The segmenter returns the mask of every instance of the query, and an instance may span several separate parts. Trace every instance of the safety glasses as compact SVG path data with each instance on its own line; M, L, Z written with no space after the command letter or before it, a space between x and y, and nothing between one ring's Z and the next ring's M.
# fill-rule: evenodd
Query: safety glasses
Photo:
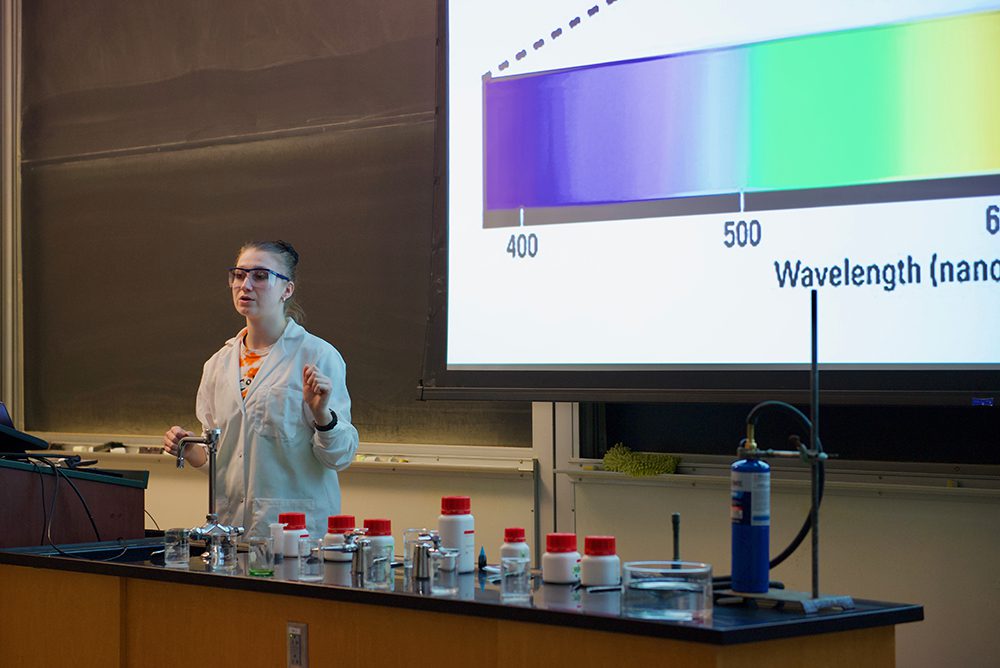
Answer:
M232 288L241 287L249 277L252 286L256 288L265 286L269 287L273 287L277 279L290 281L290 278L270 269L262 267L245 268L237 267L228 268L228 285Z

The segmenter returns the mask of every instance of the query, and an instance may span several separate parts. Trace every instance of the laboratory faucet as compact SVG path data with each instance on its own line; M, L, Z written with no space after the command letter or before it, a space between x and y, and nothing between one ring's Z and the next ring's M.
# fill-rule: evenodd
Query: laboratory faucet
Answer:
M219 428L205 430L201 437L190 436L181 438L178 444L177 459L177 468L183 468L185 450L188 445L197 444L205 448L208 456L209 466L209 492L208 511L205 524L190 530L190 538L197 540L204 540L206 549L203 558L211 569L233 569L236 565L236 545L237 537L245 533L244 527L219 524L216 509L216 459L217 447L221 433Z
M384 557L378 557L368 563L372 540L366 537L367 528L357 528L344 533L344 543L340 545L330 545L321 547L321 551L328 551L352 554L351 569L353 586L364 586L367 576L367 568L374 565L380 561L384 561Z
M432 560L443 554L440 537L437 531L431 531L426 533L422 533L417 537L417 541L413 546L412 560L413 568L413 577L418 580L430 579L432 574Z
M189 436L179 439L176 460L176 467L183 470L185 461L185 450L188 445L197 444L205 448L209 461L209 515L214 515L216 511L215 488L216 456L217 446L221 433L220 429L216 428L212 429L206 429L201 437Z

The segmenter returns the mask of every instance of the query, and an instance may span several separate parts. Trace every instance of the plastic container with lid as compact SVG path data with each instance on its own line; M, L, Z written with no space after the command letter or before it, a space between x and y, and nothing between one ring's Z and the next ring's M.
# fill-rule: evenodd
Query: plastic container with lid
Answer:
M441 514L439 518L439 532L442 547L454 548L460 550L457 562L457 568L460 573L473 572L475 568L475 538L474 519L471 513L471 501L469 496L443 496L441 502Z
M272 539L273 554L275 563L281 563L283 560L284 538L284 532L285 524L280 522L269 523L269 534Z
M520 527L510 527L504 529L504 541L500 548L500 557L521 557L530 559L530 550L525 538L525 530Z
M283 532L283 545L281 551L285 557L299 557L299 539L302 537L308 537L308 532L306 528L306 518L305 513L297 512L286 512L278 514L278 522L285 525ZM278 551L277 544L274 551Z
M575 534L567 533L549 533L546 537L546 550L542 558L542 578L544 582L556 584L570 584L578 582L580 578L580 566L581 556L577 549L577 538Z
M394 540L391 528L391 520L382 518L376 519L365 519L363 524L367 532L366 536L371 542L372 548L390 548L390 554L394 554Z
M323 542L324 547L344 544L344 534L356 527L356 520L354 515L336 515L328 517L328 532L324 535ZM328 561L347 562L352 560L351 553L332 551L323 551L324 559Z
M604 585L613 586L621 583L621 562L616 553L616 541L614 536L585 536L584 556L581 561L581 584L585 586Z

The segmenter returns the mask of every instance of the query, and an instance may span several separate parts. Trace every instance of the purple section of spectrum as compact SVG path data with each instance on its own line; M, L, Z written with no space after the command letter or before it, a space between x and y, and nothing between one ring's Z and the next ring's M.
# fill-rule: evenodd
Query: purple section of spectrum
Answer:
M608 204L737 191L744 182L746 57L736 51L713 51L599 65L516 77L484 80L484 140L485 204L487 210Z

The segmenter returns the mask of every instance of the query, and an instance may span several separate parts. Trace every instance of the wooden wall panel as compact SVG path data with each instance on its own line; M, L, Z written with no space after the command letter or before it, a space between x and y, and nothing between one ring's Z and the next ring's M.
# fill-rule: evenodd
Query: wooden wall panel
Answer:
M25 319L26 427L34 430L157 434L173 423L193 425L194 396L203 361L240 327L222 278L241 242L255 238L286 238L303 253L297 292L308 315L307 328L337 345L347 361L355 421L365 441L530 445L530 407L525 403L420 403L415 400L423 352L430 264L434 134L435 1L324 2L100 0L89 4L43 0L24 4L23 196Z
M771 666L893 666L893 627L887 627L728 646L715 645L487 618L146 580L1 566L0 584L11 584L9 600L28 610L33 592L53 596L39 601L37 612L52 612L53 600L77 603L88 621L85 644L67 633L52 634L48 643L24 643L21 636L5 636L5 628L36 636L29 624L12 623L15 618L0 599L0 641L0 663L27 667L65 665L70 654L74 666L166 668L198 660L234 666L277 666L285 664L287 622L308 623L309 665L470 666L573 666L601 668L611 665L767 668Z
M286 623L293 622L308 623L309 666L352 666L373 665L396 666L496 666L497 620L492 619L314 599L131 579L128 583L127 615L130 622L124 633L124 646L129 659L126 665L147 668L171 668L179 663L177 654L149 649L162 647L165 634L170 635L171 626L183 657L200 657L230 666L286 666ZM210 620L206 632L191 632L200 620ZM163 620L177 620L173 625Z
M75 668L113 668L121 665L123 644L122 631L123 579L115 577L4 565L0 569L0 645L0 665L13 668L45 668L71 665Z

